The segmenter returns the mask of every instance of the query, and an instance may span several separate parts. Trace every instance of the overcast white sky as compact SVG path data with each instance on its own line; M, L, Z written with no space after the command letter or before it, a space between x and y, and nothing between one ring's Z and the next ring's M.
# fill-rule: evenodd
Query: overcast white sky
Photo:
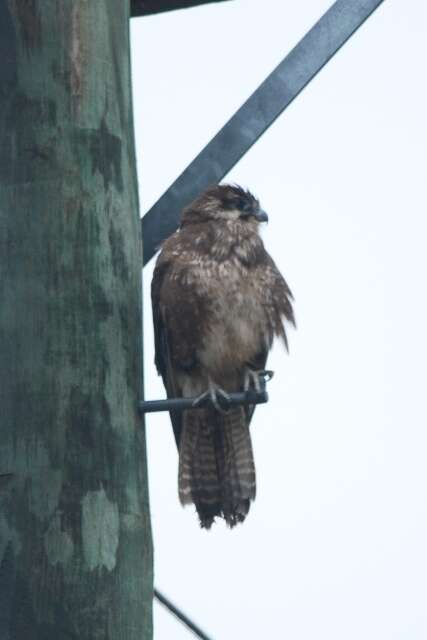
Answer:
M182 509L177 498L177 454L168 416L154 413L147 420L151 506L155 549L155 584L197 621L215 640L235 639L338 640L425 640L427 636L427 408L426 385L427 349L426 254L427 232L427 134L426 123L427 6L423 0L387 0L226 178L255 191L271 219L264 232L265 243L295 293L298 330L290 335L290 357L277 344L268 364L277 373L269 386L270 404L257 408L252 427L258 478L258 496L244 525L231 531L219 523L209 532L200 530L192 508ZM147 210L256 87L331 4L331 0L236 0L132 21L135 116L142 214ZM163 397L163 387L154 369L150 300L151 263L144 271L146 398ZM154 640L189 640L189 633L156 604Z

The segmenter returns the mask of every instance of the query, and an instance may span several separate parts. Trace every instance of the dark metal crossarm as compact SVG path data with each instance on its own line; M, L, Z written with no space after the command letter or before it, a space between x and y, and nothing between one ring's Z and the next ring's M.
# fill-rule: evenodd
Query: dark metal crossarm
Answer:
M167 11L189 8L194 6L216 2L223 1L221 0L131 0L131 17L144 16Z
M182 411L188 409L201 409L207 406L214 406L208 397L200 404L198 396L193 398L171 398L163 400L142 401L139 406L142 414L146 413L166 411ZM246 391L228 394L226 404L224 401L224 410L234 406L244 406L262 404L268 402L268 394L266 390L266 382L271 379L273 375L273 371L264 371L259 375L260 387L259 391L252 388Z

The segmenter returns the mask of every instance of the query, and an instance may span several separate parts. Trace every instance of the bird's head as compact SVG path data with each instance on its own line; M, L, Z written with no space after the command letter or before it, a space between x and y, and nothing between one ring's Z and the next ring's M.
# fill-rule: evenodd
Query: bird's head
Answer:
M232 222L239 222L243 224L250 224L257 227L260 222L268 222L268 217L265 211L261 208L258 200L248 191L237 185L232 185L224 184L222 185L214 185L210 187L190 205L183 211L182 224L191 223L199 223L205 221Z

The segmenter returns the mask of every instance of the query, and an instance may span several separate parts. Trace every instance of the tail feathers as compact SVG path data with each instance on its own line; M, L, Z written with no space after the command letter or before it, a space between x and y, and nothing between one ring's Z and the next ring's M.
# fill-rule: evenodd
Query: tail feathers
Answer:
M187 411L183 418L183 429L180 447L179 478L179 494L182 505L194 503L200 519L201 526L209 529L216 517L223 517L230 527L244 520L249 510L251 500L255 499L255 470L249 429L243 408L239 407L222 414L210 408L199 410Z
M244 520L249 510L251 500L255 500L256 488L255 468L249 428L243 408L241 407L222 417L223 423L218 431L221 435L222 445L220 449L224 454L220 457L220 462L223 466L221 473L223 480L223 511L226 522L231 526Z

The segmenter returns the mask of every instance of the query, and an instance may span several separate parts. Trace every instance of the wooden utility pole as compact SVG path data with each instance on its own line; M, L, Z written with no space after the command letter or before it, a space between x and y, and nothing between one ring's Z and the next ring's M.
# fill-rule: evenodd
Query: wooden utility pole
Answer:
M55 0L0 0L0 636L1 640L144 640L152 638L152 554L147 485L144 433L138 411L142 390L141 244L133 134L128 35L129 2L113 0L59 2Z

